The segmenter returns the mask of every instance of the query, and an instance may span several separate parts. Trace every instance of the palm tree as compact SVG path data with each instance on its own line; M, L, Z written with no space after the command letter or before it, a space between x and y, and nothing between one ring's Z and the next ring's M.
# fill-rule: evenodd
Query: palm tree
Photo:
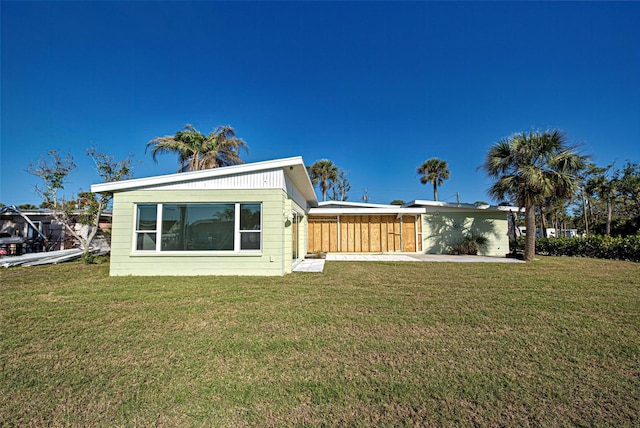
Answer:
M147 143L147 148L152 147L151 152L153 160L157 162L157 153L177 153L180 166L178 172L201 170L244 163L240 157L239 152L241 148L247 150L247 144L241 139L237 137L234 129L230 126L219 126L213 132L206 136L191 125L187 124L183 130L179 131L173 136L156 137Z
M331 184L338 181L338 167L331 161L323 158L307 168L311 180L313 185L318 185L322 192L323 201L327 201L327 191L331 188Z
M572 196L576 190L579 182L578 174L584 168L587 158L576 153L575 146L568 146L564 134L557 130L541 132L518 133L500 141L490 148L482 167L490 177L496 180L489 190L489 194L496 199L509 198L519 206L525 208L526 243L524 257L527 262L533 260L535 253L535 206L541 206L546 198L555 197L566 198Z
M450 172L446 161L436 158L432 158L425 161L417 170L418 174L423 174L419 181L423 184L430 183L433 185L434 195L434 200L438 201L437 187L442 185L444 180L449 179Z
M613 210L613 205L616 194L616 179L609 178L608 173L612 166L612 164L604 168L598 168L594 166L591 171L592 175L585 184L588 194L594 194L599 198L601 202L605 202L606 206L606 219L605 234L610 236Z

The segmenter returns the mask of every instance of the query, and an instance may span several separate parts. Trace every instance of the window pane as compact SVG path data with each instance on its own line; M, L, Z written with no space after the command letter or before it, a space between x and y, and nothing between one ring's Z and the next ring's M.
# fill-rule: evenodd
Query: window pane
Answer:
M156 230L157 214L157 205L137 205L137 221L136 230Z
M261 215L261 204L240 204L240 230L260 230L261 228L260 219Z
M175 205L163 204L162 217L162 227L161 231L162 241L161 250L166 251L184 250L186 243L184 239L185 234L184 225L184 219L186 215L186 205Z
M171 251L234 250L234 228L235 204L164 204L163 208L162 235L162 250Z
M261 232L241 232L241 250L260 250L260 242Z
M156 247L156 233L137 233L137 241L136 250L149 251L155 251Z

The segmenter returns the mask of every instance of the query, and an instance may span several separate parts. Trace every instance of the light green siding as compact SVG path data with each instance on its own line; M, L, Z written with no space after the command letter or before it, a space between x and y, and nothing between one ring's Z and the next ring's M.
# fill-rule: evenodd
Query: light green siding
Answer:
M307 235L308 231L307 226L307 216L305 210L292 200L285 201L286 213L294 211L298 214L300 219L298 225L298 239L297 239L299 254L299 261L305 258L307 246ZM291 273L293 269L293 223L290 221L285 221L285 253L289 255L288 263L285 267L286 273Z
M114 196L111 253L111 276L132 275L154 276L159 275L282 275L291 271L291 229L285 227L284 211L292 205L283 189L227 190L140 190L116 192ZM218 202L262 202L262 251L258 253L221 253L217 254L188 252L184 254L134 253L133 246L134 213L136 203L215 203Z
M509 251L509 243L507 233L507 214L500 212L440 212L423 214L423 231L422 235L424 252L428 254L448 254L452 246L471 233L479 234L488 238L488 244L480 250L479 254L489 256L505 256Z

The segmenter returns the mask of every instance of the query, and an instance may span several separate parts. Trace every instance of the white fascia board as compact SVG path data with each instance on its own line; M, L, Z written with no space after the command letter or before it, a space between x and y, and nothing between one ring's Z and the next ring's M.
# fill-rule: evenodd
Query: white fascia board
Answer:
M414 200L409 202L401 206L406 207L413 207L417 206L432 207L450 207L452 206L455 207L459 205L455 204L451 204L447 202L436 201L426 200ZM467 203L463 205L468 205Z
M93 184L90 190L94 193L120 191L185 181L203 179L228 175L248 173L262 170L300 166L304 169L306 169L301 156L250 163L210 169L156 176L126 180L115 182Z
M345 215L352 214L361 215L366 214L370 215L391 214L414 214L416 215L425 213L425 208L403 208L396 206L396 208L359 208L355 207L329 208L325 208L319 207L310 209L309 214L312 215Z
M328 208L334 205L340 205L344 207L361 208L383 208L396 209L402 207L398 205L382 204L376 204L360 202L336 201L324 201L318 203L320 209L324 207ZM341 208L340 206L336 208Z
M478 212L487 212L518 211L518 207L502 206L480 205L462 203L462 204L425 200L414 200L403 205L403 207L413 207L420 206L426 208L427 212L440 211L449 211L447 212L455 211Z
M525 212L525 208L524 207L520 208L513 206L497 206L496 208L501 211L504 211Z

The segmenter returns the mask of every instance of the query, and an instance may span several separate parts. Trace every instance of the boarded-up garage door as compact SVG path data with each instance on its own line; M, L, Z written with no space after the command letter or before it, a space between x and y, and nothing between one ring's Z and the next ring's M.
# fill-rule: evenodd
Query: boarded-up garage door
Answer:
M421 222L419 216L407 215L400 218L395 215L342 215L334 217L309 217L309 246L308 251L312 253L320 251L330 252L421 252Z

